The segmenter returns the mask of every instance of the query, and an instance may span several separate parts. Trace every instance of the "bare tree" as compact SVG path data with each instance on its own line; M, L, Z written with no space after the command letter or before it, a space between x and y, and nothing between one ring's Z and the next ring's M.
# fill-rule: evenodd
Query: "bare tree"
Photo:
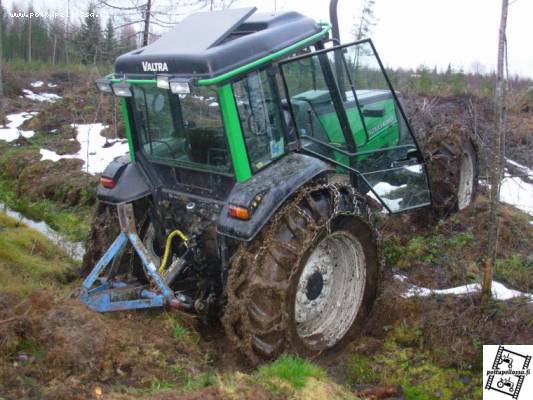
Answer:
M484 65L479 61L478 60L474 60L471 64L471 70L473 74L477 75L481 75L485 73L486 69Z
M360 16L354 27L354 34L356 40L360 40L370 35L373 26L375 26L377 21L374 14L375 0L363 0Z
M502 8L499 32L497 65L496 70L495 110L496 120L494 134L492 139L490 148L493 153L492 162L490 167L489 176L491 185L490 196L490 204L487 259L484 264L482 292L485 300L491 298L491 294L493 271L497 255L498 233L498 218L499 196L503 170L503 147L505 131L505 123L506 109L505 105L506 97L506 88L504 72L504 61L506 57L506 31L508 8L508 0L502 0Z
M4 20L2 0L0 0L0 113L1 114L4 108L2 103L3 103L4 90L3 89L3 38L4 24ZM0 115L0 124L2 121L2 116Z
M212 10L231 7L237 0L99 0L98 4L105 6L111 9L113 14L119 17L124 21L115 28L120 29L127 26L137 26L136 33L141 35L141 46L149 45L151 30L153 26L164 29L168 29L173 25L184 15L191 12L206 9Z

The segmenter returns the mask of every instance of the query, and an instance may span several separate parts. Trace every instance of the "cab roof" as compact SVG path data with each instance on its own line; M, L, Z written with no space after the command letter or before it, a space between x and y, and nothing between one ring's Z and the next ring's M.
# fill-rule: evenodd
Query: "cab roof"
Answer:
M323 31L323 28L312 19L295 12L282 12L274 13L256 12L256 8L242 8L210 12L203 12L190 15L152 44L119 56L115 62L114 71L116 75L141 76L153 76L158 73L202 79L215 77L281 50L298 42Z

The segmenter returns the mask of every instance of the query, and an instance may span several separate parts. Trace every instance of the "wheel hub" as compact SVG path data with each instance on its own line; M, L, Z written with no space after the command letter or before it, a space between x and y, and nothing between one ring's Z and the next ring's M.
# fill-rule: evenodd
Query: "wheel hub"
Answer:
M464 151L461 162L460 171L460 176L458 192L458 206L459 210L464 209L470 205L471 200L473 191L474 183L474 166L472 157L468 151Z
M320 272L316 271L308 278L306 289L306 295L309 300L314 300L319 297L322 291L324 284L323 276Z

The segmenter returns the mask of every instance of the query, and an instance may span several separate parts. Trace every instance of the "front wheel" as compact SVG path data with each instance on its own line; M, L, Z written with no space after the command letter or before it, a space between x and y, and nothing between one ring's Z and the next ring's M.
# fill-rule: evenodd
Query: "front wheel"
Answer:
M466 209L474 202L478 187L478 158L475 143L464 128L457 126L436 128L425 145L424 150L426 157L429 176L431 182L433 209L437 217L441 218L447 216L455 211Z
M241 351L253 365L274 358L284 352L291 352L306 357L313 357L340 347L361 332L377 293L379 268L377 236L373 228L370 213L363 198L355 194L350 186L335 184L325 184L302 188L293 199L284 205L265 227L260 235L249 244L243 244L232 258L226 288L227 302L223 322L228 337L234 348Z

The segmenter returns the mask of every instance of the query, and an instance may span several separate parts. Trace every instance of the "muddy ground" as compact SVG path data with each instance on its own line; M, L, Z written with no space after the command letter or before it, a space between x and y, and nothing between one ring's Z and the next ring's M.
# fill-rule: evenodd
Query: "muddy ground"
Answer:
M480 268L485 251L488 202L482 194L473 207L432 226L422 226L410 215L382 218L384 266L381 292L364 335L341 352L310 363L287 358L259 369L250 368L241 357L231 352L220 326L205 327L193 317L178 312L152 311L102 315L93 313L69 297L78 284L79 266L42 238L11 220L0 218L0 399L237 399L334 398L481 399L481 357L483 344L514 343L533 343L533 305L522 300L496 301L482 305L476 295L402 298L407 285L396 278L405 275L409 284L432 288L446 288L479 280ZM74 215L73 225L80 225L78 215L90 215L95 203L94 190L97 178L81 172L76 160L40 161L39 146L65 154L76 153L70 123L114 122L113 105L103 103L89 81L75 74L49 73L39 79L60 84L55 91L64 98L55 104L39 104L17 97L34 75L12 74L7 112L38 111L38 116L26 122L24 128L37 130L33 138L8 144L0 142L0 190L27 211L44 200L57 204L62 215ZM405 102L417 132L452 123L459 123L473 131L484 144L491 129L492 106L488 101L471 96L431 98L424 96L413 96ZM504 206L500 218L500 241L495 279L511 288L533 292L532 226L528 216L509 206ZM511 132L508 138L509 153L515 160L531 167L529 140L533 131L532 109L523 107L518 99L509 117ZM121 127L106 134L121 135Z
M68 296L78 283L73 274L48 277L47 290L34 289L28 297L5 288L1 290L0 333L0 395L7 399L73 399L98 398L98 392L111 399L240 398L298 398L302 392L284 384L283 378L267 379L231 351L220 326L206 327L188 314L160 311L134 312L106 315L96 314ZM435 296L428 298L401 298L407 286L394 277L400 273L407 276L409 283L432 288L448 287L479 279L479 259L482 255L486 228L476 222L487 218L487 201L480 197L474 208L465 210L435 227L421 228L409 223L410 216L383 218L385 263L381 293L363 337L339 353L314 362L326 373L310 380L328 398L356 398L357 394L381 395L385 398L423 399L428 398L481 398L481 344L533 343L533 304L520 300L496 301L482 306L477 296ZM506 206L502 214L500 260L517 259L515 267L508 262L499 264L495 275L512 288L526 290L533 284L533 267L530 252L533 229L526 216ZM0 269L16 269L17 259L0 263ZM22 229L4 222L1 229L5 232ZM41 256L38 244L32 255Z

